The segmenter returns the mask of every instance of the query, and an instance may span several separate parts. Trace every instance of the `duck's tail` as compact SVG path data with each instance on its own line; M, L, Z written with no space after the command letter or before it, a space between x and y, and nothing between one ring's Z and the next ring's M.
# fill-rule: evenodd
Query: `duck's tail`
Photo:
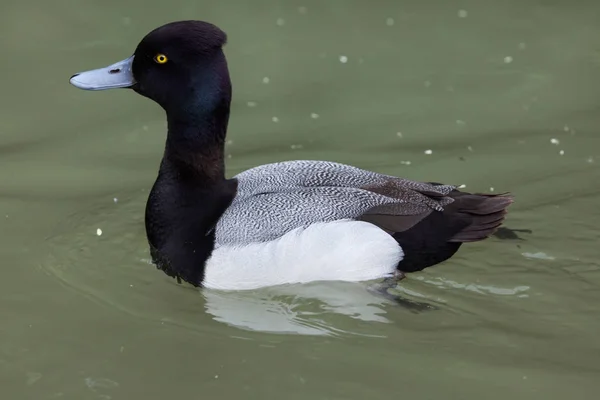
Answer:
M507 209L514 201L512 195L506 193L494 195L490 194L473 194L456 191L449 195L454 198L454 202L446 207L444 214L448 213L449 216L459 218L468 223L448 240L448 242L462 243L479 241L487 238L493 234L502 224L507 213Z

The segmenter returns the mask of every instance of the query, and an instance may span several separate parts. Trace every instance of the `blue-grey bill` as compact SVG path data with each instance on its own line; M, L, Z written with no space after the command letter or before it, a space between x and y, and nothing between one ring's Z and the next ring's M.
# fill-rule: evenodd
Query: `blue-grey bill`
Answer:
M125 88L133 86L135 82L132 71L132 66L134 55L128 58L106 67L83 72L73 75L70 79L71 84L81 89L88 90L103 90L117 88Z

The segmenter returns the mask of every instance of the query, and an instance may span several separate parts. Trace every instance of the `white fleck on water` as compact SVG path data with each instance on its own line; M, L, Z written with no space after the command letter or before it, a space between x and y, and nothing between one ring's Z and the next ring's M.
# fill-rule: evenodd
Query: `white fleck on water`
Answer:
M393 18L387 18L386 21L386 25L388 26L392 26L396 23L395 22Z
M559 156L560 154L561 156L565 154L565 151L564 150L560 150L559 152Z
M424 86L427 88L429 88L432 84L431 82L427 80L427 81L424 82Z
M343 55L339 57L339 61L344 64L348 62L348 57L344 55Z
M459 189L466 188L466 184L462 184L458 186Z
M281 26L285 25L285 20L283 18L279 18L276 20L276 24L279 26Z
M251 107L256 107L257 105L257 103L253 101L248 101L247 104L247 106L253 108Z
M513 59L514 58L510 56L506 56L505 58L504 56L504 63L508 64L511 63L512 63Z
M311 113L310 117L313 119L317 119L319 118L319 114L315 113Z
M490 192L494 192L495 191L494 187L490 187L489 191L490 189Z
M529 253L531 252L525 252L521 254L527 258L539 259L544 260L555 260L555 257L549 255L543 252Z
M526 47L526 43L522 42L518 44L518 49L521 50L525 50L527 46Z
M264 77L262 80L263 83L265 84L269 84L270 82L270 78L268 77Z
M404 138L403 137L402 131L401 133L400 131L396 133L396 136L400 138Z
M26 375L27 375L27 379L26 384L30 386L34 384L42 378L42 374L38 372L27 372Z
M466 123L465 121L458 119L456 121L457 126L458 125L465 125Z
M99 227L96 231L97 236L101 236L103 232L102 231Z
M307 14L307 7L303 6L299 6L301 7L298 7L298 12L301 14Z
M303 145L299 144L294 144L289 147L293 150L303 149Z
M400 164L405 165L410 165L412 164L411 161L406 160L404 161L400 161Z
M555 138L551 138L550 141L551 143L556 145L560 144L560 143L559 139Z
M276 123L279 122L279 118L275 116L273 118L272 116L272 121Z
M436 280L430 280L420 279L427 283L433 284L439 287L449 287L457 289L461 289L482 294L505 295L503 296L518 295L523 295L523 293L529 291L531 287L523 285L510 288L506 288L488 285L483 285L471 283L462 283L441 278L437 278ZM523 296L527 298L527 295Z
M459 10L457 14L459 18L465 18L469 15L468 14L467 10L466 10L463 9Z
M116 203L118 202L118 198L114 197L116 198L113 198L113 202Z
M424 154L429 155L430 155L434 152L430 149L428 149L424 151Z
M109 389L114 388L119 386L118 382L105 378L97 378L87 377L84 381L87 387L95 391L97 389Z
M468 151L473 152L473 147L471 146L467 146Z

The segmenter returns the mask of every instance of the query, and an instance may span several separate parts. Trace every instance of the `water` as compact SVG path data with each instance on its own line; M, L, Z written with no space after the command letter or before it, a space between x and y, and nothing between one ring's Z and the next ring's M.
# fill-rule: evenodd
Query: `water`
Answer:
M3 94L0 98L0 254L3 268L0 283L0 394L8 399L156 399L244 398L339 399L440 398L535 399L592 398L598 390L600 270L597 256L600 146L599 123L600 32L597 2L457 0L432 2L296 1L158 2L37 1L4 3L0 6ZM436 306L434 310L415 313L368 293L366 284L318 284L231 294L199 291L177 284L149 265L143 226L143 206L157 170L164 143L164 115L156 105L126 90L87 94L68 85L69 74L124 59L147 31L167 21L196 17L217 23L230 34L227 48L235 94L227 151L228 175L261 163L300 158L328 159L411 178L467 185L468 190L512 191L517 197L506 225L523 230L520 240L492 240L464 247L451 261L405 280L399 289L404 297Z

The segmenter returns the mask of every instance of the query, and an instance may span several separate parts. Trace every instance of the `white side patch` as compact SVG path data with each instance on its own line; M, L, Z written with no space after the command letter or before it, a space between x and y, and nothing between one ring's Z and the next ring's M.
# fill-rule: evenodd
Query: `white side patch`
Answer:
M206 263L205 272L204 287L224 290L246 290L269 286L317 281L347 281L354 282L370 280L389 276L403 257L403 251L396 241L388 234L370 223L350 220L343 220L334 222L314 224L306 228L299 228L289 232L280 238L266 243L255 243L244 246L222 246L216 249Z

